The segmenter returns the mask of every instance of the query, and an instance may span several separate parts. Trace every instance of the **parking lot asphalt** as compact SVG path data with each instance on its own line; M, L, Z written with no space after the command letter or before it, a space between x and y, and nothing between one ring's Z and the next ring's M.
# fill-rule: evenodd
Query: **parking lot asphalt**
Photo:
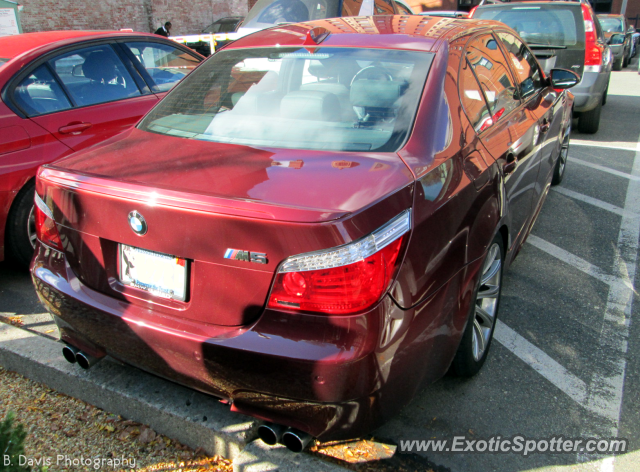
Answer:
M603 108L600 132L586 136L574 130L564 182L551 191L529 239L505 278L496 336L489 359L480 374L468 381L446 377L426 389L398 416L373 434L378 440L395 444L408 440L452 439L458 435L476 441L496 437L507 438L520 435L528 439L614 437L628 439L627 452L619 454L589 454L584 451L568 453L533 453L529 455L497 453L417 452L415 458L456 472L552 470L573 471L640 471L640 306L635 286L640 229L640 82L636 58L629 68L612 74L607 105ZM30 276L0 262L0 316L7 318L21 314L25 329L36 331L39 335L54 338L58 335L48 315L44 315L32 289Z

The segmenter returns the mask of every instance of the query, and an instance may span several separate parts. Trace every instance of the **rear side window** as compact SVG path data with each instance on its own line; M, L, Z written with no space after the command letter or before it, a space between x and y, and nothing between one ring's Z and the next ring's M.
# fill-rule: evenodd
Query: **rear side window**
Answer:
M464 60L460 73L459 80L459 94L465 113L474 129L478 132L483 131L493 124L491 120L485 99L483 94L473 72L470 64Z
M605 32L618 33L624 33L624 27L622 19L618 18L607 17L597 16L601 26Z
M487 34L474 38L466 48L466 59L472 66L489 105L492 119L495 123L508 114L520 104L517 98L517 89L506 64L506 60L498 45L497 41L493 35Z
M511 61L512 69L516 75L522 99L533 95L543 88L543 78L538 64L533 54L518 38L511 34L506 32L499 32L498 36L504 45L508 57Z
M18 84L14 90L13 97L18 106L29 116L34 116L63 110L71 108L71 104L60 85L53 76L45 63L36 69Z
M478 8L473 18L499 21L506 24L517 32L527 44L545 45L574 46L584 42L584 28L580 4L566 6L562 5L534 6L506 6Z
M77 106L86 106L128 98L141 95L140 91L124 65L109 45L101 45L70 52L52 59L49 63L65 86Z

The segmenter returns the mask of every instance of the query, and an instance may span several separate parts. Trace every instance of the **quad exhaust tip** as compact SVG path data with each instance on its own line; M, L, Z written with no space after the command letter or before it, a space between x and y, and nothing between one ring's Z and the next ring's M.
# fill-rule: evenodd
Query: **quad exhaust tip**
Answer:
M80 351L80 350L74 347L69 345L65 345L62 349L62 353L65 359L66 360L70 363L75 363L76 361L76 356Z
M304 450L313 438L313 437L308 434L293 428L288 428L285 426L272 423L266 423L258 427L258 435L262 441L271 446L280 443L284 445L291 451L298 454Z
M271 423L267 423L262 425L258 429L258 435L262 441L271 446L281 442L283 434L284 434L287 428L281 425Z
M308 434L292 428L289 428L283 435L282 439L282 443L291 451L295 453L299 453L303 451L307 446L313 438Z

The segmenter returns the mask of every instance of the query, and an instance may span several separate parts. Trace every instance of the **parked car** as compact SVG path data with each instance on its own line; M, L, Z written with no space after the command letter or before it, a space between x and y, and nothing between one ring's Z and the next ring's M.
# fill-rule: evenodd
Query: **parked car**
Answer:
M238 29L239 37L264 29L283 24L339 17L349 17L379 15L391 15L395 14L414 15L413 11L405 0L377 0L365 1L347 0L340 2L328 2L324 0L258 0L248 13L245 19Z
M469 13L465 11L427 11L418 13L421 15L442 17L457 18L467 18Z
M135 124L167 91L194 68L203 58L190 50L158 36L138 33L59 31L0 37L0 88L2 92L0 104L0 154L2 161L0 168L0 261L8 250L25 268L29 265L35 243L33 203L35 174L38 167L86 147L97 144Z
M414 16L336 18L283 26L243 37L217 52L170 92L136 127L98 146L40 168L37 181L38 246L31 270L38 295L59 325L65 358L87 368L106 355L223 399L235 411L273 422L259 428L266 443L284 442L291 450L301 451L312 436L325 440L359 437L395 414L425 385L450 371L463 376L475 375L486 361L498 313L503 273L521 249L551 185L563 179L569 144L573 95L562 91L580 81L574 72L555 68L546 79L533 54L511 29L499 22L434 18Z
M633 40L633 35L636 29L629 25L624 15L602 14L597 15L597 16L604 32L605 37L610 46L613 57L613 70L618 71L627 66L632 56Z
M206 57L210 55L218 49L224 46L230 42L240 37L235 31L244 18L239 16L220 18L205 28L198 34L193 35L171 36L170 39L183 44Z
M606 100L612 64L612 55L597 17L588 2L542 1L504 3L480 5L472 14L473 18L501 21L514 29L535 53L547 74L553 67L569 69L577 73L581 78L580 83L571 90L575 97L574 112L578 119L578 130L583 133L596 133L599 128L601 109Z

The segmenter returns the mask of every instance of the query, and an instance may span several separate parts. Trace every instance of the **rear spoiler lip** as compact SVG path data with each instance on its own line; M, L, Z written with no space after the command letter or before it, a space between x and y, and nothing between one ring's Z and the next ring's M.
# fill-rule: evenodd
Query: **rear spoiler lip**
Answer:
M40 166L38 173L38 180L50 182L61 187L100 194L139 202L145 204L159 205L189 210L247 218L300 223L324 223L342 218L352 213L346 211L288 206L244 199L225 198L199 193L174 190L158 187L150 187L143 184L107 178L83 172L74 172L51 165Z

